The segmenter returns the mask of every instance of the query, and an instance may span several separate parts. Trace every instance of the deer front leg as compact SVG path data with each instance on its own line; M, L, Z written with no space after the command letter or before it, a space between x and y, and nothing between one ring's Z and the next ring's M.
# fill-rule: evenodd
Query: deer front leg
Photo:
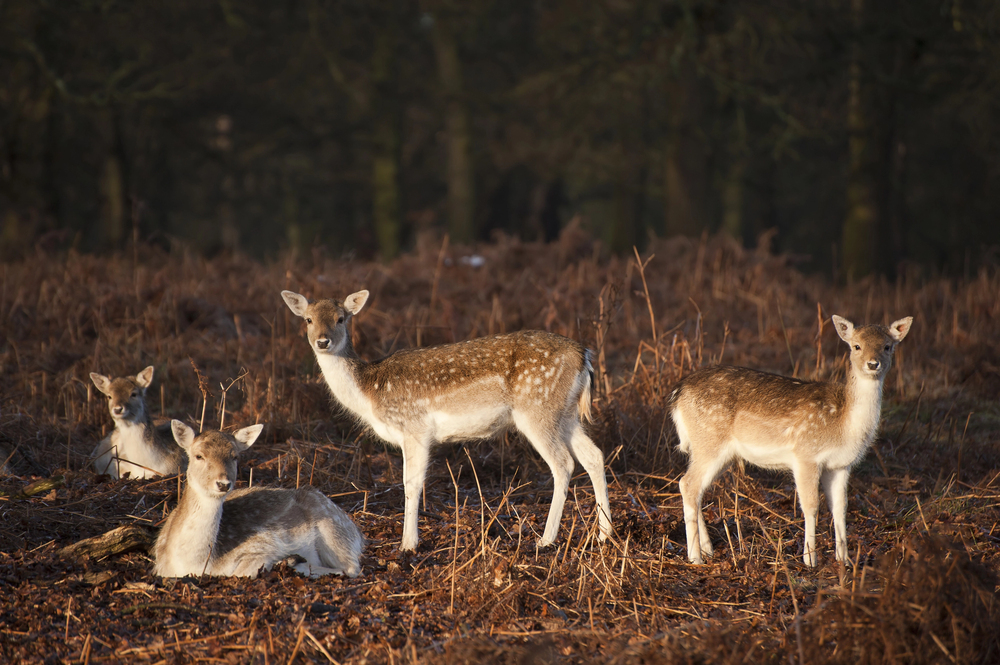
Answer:
M816 550L815 535L819 501L819 487L820 473L818 465L804 462L795 465L793 472L805 523L805 538L803 554L803 562L810 567L816 567L818 558Z
M849 469L845 467L838 469L828 469L823 472L822 479L824 490L833 519L835 532L835 556L837 561L848 561L848 556L846 530L846 510L847 498L846 493L849 476Z
M403 460L404 493L405 499L403 532L400 550L414 550L418 543L418 532L417 523L419 503L425 479L426 471L428 465L430 442L410 436L406 436L402 445Z

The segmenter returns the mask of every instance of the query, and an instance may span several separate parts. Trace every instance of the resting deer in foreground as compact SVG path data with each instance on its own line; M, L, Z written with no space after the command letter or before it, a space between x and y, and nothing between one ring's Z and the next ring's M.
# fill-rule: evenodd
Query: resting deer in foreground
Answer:
M402 449L405 505L401 550L414 550L418 544L417 511L432 446L437 443L494 437L512 425L522 433L548 464L554 477L553 497L539 547L549 546L556 538L575 458L589 474L596 496L600 539L605 539L612 531L603 455L584 431L581 419L590 417L591 364L589 351L573 340L548 332L528 331L493 336L428 348L404 350L370 363L357 357L346 325L363 307L370 293L364 289L339 301L322 299L311 303L303 296L287 290L281 294L292 312L306 320L308 339L331 392L344 407L386 441Z
M846 492L850 470L864 455L872 443L879 424L883 385L890 368L895 348L911 329L912 317L901 319L888 326L870 325L857 328L849 321L836 315L832 319L838 335L851 347L849 368L845 385L826 382L809 382L744 368L720 366L699 370L684 378L670 396L672 417L679 435L679 449L689 455L689 468L680 481L690 562L703 564L703 555L711 556L712 548L701 509L703 494L718 474L737 457L760 467L792 470L805 521L804 564L816 566L815 528L819 504L819 485L822 481L835 526L835 554L837 561L847 561L846 514Z
M181 472L184 468L184 455L171 436L169 421L154 423L145 401L146 391L153 378L154 366L149 366L134 377L111 378L92 372L90 377L97 389L108 397L110 412L116 428L99 443L92 454L94 469L101 474L106 473L117 479L129 473L132 478L147 478Z
M262 567L269 569L276 563L286 559L303 559L292 565L298 572L311 577L337 573L356 578L360 571L360 558L364 539L352 520L328 498L315 488L288 489L256 487L232 490L236 480L238 454L253 444L264 427L260 424L241 429L232 435L218 431L206 431L198 435L184 423L175 420L170 423L177 442L189 455L187 486L176 507L164 523L154 546L155 574L166 577L202 575L255 577Z

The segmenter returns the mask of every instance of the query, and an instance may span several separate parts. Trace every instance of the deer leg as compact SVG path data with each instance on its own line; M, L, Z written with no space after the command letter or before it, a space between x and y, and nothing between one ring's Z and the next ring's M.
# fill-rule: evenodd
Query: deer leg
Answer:
M320 564L324 567L333 569L349 577L355 577L361 572L360 563L361 545L360 536L353 524L345 514L329 509L328 516L318 522L314 543Z
M604 467L604 456L600 450L583 430L581 425L578 421L573 423L573 428L570 440L570 447L573 455L582 465L590 477L594 490L598 513L599 527L599 538L603 541L609 536L612 530L611 513Z
M692 466L679 481L679 487L683 503L683 509L686 531L688 558L691 563L698 564L703 564L703 549L706 549L705 555L710 557L712 544L708 543L708 548L701 548L701 533L707 533L701 513L702 485L701 479Z
M418 533L417 522L420 496L424 484L429 458L430 442L412 436L404 438L402 449L403 459L404 492L405 500L403 533L400 550L414 550L418 542Z
M811 463L800 463L794 466L793 472L805 523L805 540L803 554L803 562L810 567L815 567L817 563L817 556L815 538L816 525L819 503L819 489L820 471L818 465Z
M694 447L688 447L691 457L688 470L679 482L683 502L689 561L698 564L703 563L702 556L711 557L714 552L702 509L704 494L722 469L728 465L730 457L722 453L714 459L705 460L693 454Z
M833 519L835 531L835 556L837 561L844 561L848 560L846 529L846 508L847 500L846 493L849 476L849 467L837 469L825 469L821 477L824 490Z
M569 483L575 464L567 445L560 439L556 437L556 432L532 422L530 418L515 411L513 418L515 425L524 435L547 463L553 473L553 495L544 531L537 544L538 547L547 547L555 541L565 502Z

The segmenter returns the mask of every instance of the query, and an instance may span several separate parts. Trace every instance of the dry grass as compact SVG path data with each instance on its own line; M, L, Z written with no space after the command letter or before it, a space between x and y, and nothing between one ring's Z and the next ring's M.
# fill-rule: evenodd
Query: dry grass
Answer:
M642 257L610 257L572 228L553 246L506 241L478 249L487 262L478 270L460 262L465 251L429 241L389 266L335 259L324 253L262 265L240 256L210 260L144 249L124 257L45 256L3 267L0 295L0 449L8 474L0 477L0 657L10 661L94 662L106 660L281 662L620 662L624 663L851 662L994 662L1000 653L1000 611L994 598L1000 561L1000 409L1000 276L987 270L967 283L905 275L895 284L871 280L839 288L797 272L784 257L742 250L724 239L659 241ZM354 324L355 345L363 356L523 328L542 328L580 339L597 352L594 439L606 453L616 536L604 546L595 545L591 486L582 473L574 480L556 547L539 553L533 548L548 506L550 475L542 460L516 436L439 451L429 469L418 553L399 554L402 504L401 457L333 411L300 326L277 295L286 287L313 297L345 295L364 286L373 296ZM243 481L317 485L349 511L370 540L362 578L307 581L282 568L254 580L197 579L157 580L142 550L95 562L63 559L58 548L126 523L157 525L177 500L177 478L113 482L91 473L86 458L111 421L87 374L131 374L151 363L157 371L148 399L154 412L198 423L205 407L205 426L267 424L264 437L241 466ZM842 378L846 349L825 321L834 312L860 322L886 322L910 314L916 319L888 381L881 438L851 479L848 535L855 565L842 569L833 561L828 516L821 514L821 566L812 571L798 563L803 530L790 477L751 470L728 472L711 489L706 510L717 556L701 568L685 563L678 477L685 467L664 404L671 385L691 368L721 360L816 379ZM24 487L40 478L54 481L29 497ZM204 397L194 367L207 379Z

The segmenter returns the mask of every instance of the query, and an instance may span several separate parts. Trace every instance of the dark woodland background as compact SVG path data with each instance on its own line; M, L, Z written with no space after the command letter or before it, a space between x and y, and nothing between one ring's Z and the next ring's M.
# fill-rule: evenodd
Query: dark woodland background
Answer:
M998 260L1000 4L974 0L661 1L391 0L203 1L1 0L0 10L0 250L11 259L40 245L99 251L122 249L132 237L211 254L237 248L261 259L321 244L338 255L392 259L428 230L464 244L506 235L551 240L574 219L615 253L644 248L650 237L725 232L752 248L764 232L773 249L840 280L876 272L893 277L901 267L918 266L932 274L967 275Z

